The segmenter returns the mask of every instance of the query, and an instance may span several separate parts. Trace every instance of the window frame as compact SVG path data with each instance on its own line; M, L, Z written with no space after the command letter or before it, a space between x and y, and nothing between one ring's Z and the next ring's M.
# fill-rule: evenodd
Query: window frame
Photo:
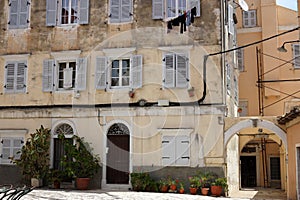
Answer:
M257 10L255 9L251 9L253 10L243 11L242 14L243 27L245 28L249 28L256 27L257 25ZM253 12L254 16L252 19L251 15ZM248 22L248 24L245 23ZM246 15L247 12L247 17ZM252 22L253 19L253 24Z
M30 19L30 9L31 1L29 0L9 0L9 7L8 24L8 28L11 29L25 29L29 27ZM15 1L17 2L17 11L16 13L12 13L12 2ZM22 1L26 1L26 5L27 7L26 11L22 12L21 8L22 2ZM11 23L13 14L16 15L16 25L12 25ZM20 24L20 22L23 17L20 16L26 14L26 18L27 18L25 23L24 24Z
M3 165L14 165L14 163L12 163L10 157L13 156L17 155L16 153L21 150L24 145L24 137L22 136L9 136L6 134L2 137L0 137L1 142L0 145L1 146L0 151L1 149L0 164ZM8 158L8 159L3 158L4 150L4 148L9 149L10 153L9 152L10 156ZM3 140L10 140L10 146L8 147L4 147ZM21 140L20 144L21 145L17 147L13 146L15 140ZM10 131L13 132L13 130ZM21 155L20 153L19 155ZM17 151L14 151L15 150Z
M244 51L246 51L242 48L240 49L238 49L237 52L237 59L239 72L245 72L245 66L244 57L245 59L244 55Z
M56 63L57 68L56 68L54 73L55 73L54 77L56 77L54 81L55 86L56 86L55 90L58 91L74 90L76 86L76 80L77 70L76 72L77 66L77 60L73 59L68 59L70 60L57 60ZM72 86L67 88L65 87L64 86L64 82L66 78L65 72L67 72L64 70L62 71L63 75L62 83L62 87L60 87L60 83L61 79L60 74L61 70L60 69L60 64L61 64L64 63L66 64L66 68L63 69L71 69L70 64L71 63L75 63L75 72L73 68L72 69Z
M117 58L119 59L114 59L110 61L110 75L111 73L110 80L110 87L111 89L120 88L125 88L130 87L131 79L132 79L130 74L131 74L131 72L132 66L131 61L132 63L131 58ZM125 68L129 68L128 72L130 73L126 76L123 76L123 69ZM128 85L123 85L123 78L129 78ZM113 77L113 71L114 69L118 69L118 75L117 77ZM113 78L118 79L119 85L113 85ZM118 68L114 68L113 63L115 62L118 61ZM129 66L127 67L123 66L123 61L124 61L128 62Z
M73 1L72 0L68 0L69 1L68 10L69 14L67 15L68 19L67 18L67 23L63 23L63 11L64 7L63 2L67 0L59 0L58 9L59 12L58 13L59 24L63 26L66 25L71 25L78 24L79 22L79 2L81 1L77 0L74 1L76 1L77 15L77 19L74 19L74 22L72 22L72 12L69 11L72 11L72 5Z

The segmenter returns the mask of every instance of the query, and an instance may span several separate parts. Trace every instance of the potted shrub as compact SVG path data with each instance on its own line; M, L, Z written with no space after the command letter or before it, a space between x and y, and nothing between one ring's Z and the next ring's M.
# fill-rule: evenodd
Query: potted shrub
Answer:
M167 192L169 188L169 180L168 180L165 178L161 178L159 182L159 188L161 192Z
M224 176L223 178L216 178L213 183L212 181L211 187L211 191L212 195L217 196L221 196L223 189L226 193L228 189L227 180Z
M181 194L184 194L185 190L184 191L184 186L182 182L179 182L178 192Z
M200 178L200 182L201 194L204 195L208 195L209 190L210 186L211 183L215 176L210 172L201 172L198 174Z
M200 185L200 178L197 176L191 176L193 177L189 177L190 187L190 193L193 194L197 194L197 191Z
M63 174L63 172L59 170L53 169L51 169L49 173L49 179L50 183L54 184L53 185L53 188L58 189L60 188L60 184L62 180Z
M75 178L76 184L76 188L82 190L87 189L91 178L96 174L100 166L99 165L100 160L97 156L92 154L92 149L88 143L84 141L84 139L74 135L73 139L75 140L75 144L73 144L65 143L65 155L61 163L63 168L65 172L69 178ZM64 139L64 136L60 136L61 139Z
M49 163L50 157L49 159L50 139L50 129L45 128L42 126L34 133L30 134L30 138L28 138L25 144L19 152L21 155L19 159L12 158L14 163L21 168L22 172L26 179L31 179L31 185L35 187L39 187L43 185L43 180L46 176L49 170Z

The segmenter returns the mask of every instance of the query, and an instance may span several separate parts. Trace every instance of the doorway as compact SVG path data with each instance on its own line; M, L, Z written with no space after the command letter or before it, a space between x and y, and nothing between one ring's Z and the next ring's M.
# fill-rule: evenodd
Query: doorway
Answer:
M241 187L244 188L251 187L255 187L257 186L256 175L257 174L256 167L256 156L240 156L241 170Z

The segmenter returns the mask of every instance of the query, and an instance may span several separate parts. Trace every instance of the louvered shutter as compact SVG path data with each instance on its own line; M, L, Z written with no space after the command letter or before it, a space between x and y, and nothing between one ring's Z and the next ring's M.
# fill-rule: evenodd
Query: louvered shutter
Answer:
M176 12L177 14L176 9L176 0L167 0L167 17L176 17Z
M45 92L49 92L53 91L54 81L54 60L44 60L43 65L43 78L42 83L44 93Z
M121 7L120 2L122 0L110 0L110 22L112 23L116 23L120 22L120 5Z
M96 89L106 89L107 83L107 58L105 57L97 57L96 60L96 64L95 81L95 85Z
M300 44L293 44L293 48L294 60L294 68L300 68Z
M79 23L82 24L88 24L89 18L89 0L80 0L80 14Z
M189 137L187 136L176 136L176 160L175 164L181 166L185 165L189 165L190 157L190 144Z
M80 91L82 91L86 89L86 79L87 63L87 58L80 58L77 60L76 77L76 89Z
M155 19L163 19L164 17L164 0L152 0L152 18Z
M10 7L9 20L9 28L17 28L18 26L18 17L19 19L18 12L18 1L20 0L10 0L9 3Z
M64 89L68 89L72 88L72 82L73 68L65 68L63 71L63 87Z
M229 5L228 6L228 32L233 35L234 35L234 23L233 16L234 10L233 6Z
M251 10L250 13L250 20L249 18L250 23L249 24L251 27L255 27L256 25L256 10Z
M22 154L18 153L21 149L23 145L23 138L12 138L12 142L11 140L12 146L12 151L11 153L14 158L15 159L19 159L21 155Z
M162 139L162 165L164 166L168 166L174 164L175 160L175 144L174 136L163 136Z
M175 63L174 54L166 54L164 60L165 60L164 69L164 87L169 88L175 87Z
M188 85L188 68L189 64L187 56L184 54L180 54L176 55L176 87L182 88L186 88Z
M196 7L197 15L195 16L200 16L200 0L190 0L189 3L189 9L191 9L195 7Z
M29 17L28 19L29 15L29 8L30 2L29 4L28 0L20 0L20 4L19 17L19 26L20 28L24 28L28 27Z
M46 25L49 26L54 26L56 25L57 17L56 19L57 15L57 0L47 0L46 5Z
M243 26L245 27L249 27L249 16L248 18L249 12L245 11L243 11Z
M132 18L132 0L121 0L121 22L130 22Z
M26 76L27 68L26 63L17 63L17 71L16 76L17 74L16 79L16 91L19 92L26 92Z
M6 72L5 74L6 76L5 79L6 77L5 81L6 79L5 86L5 93L10 93L14 92L15 84L15 72L16 74L15 67L16 63L7 63L6 67L5 68Z
M1 164L8 164L10 163L11 151L11 140L8 138L4 138L1 140L2 146L2 151L1 160Z
M133 57L132 55L132 59L131 74L131 87L134 88L141 88L142 86L142 55L134 55Z
M243 72L244 70L244 50L243 49L239 49L237 52L238 64L238 68L240 72Z

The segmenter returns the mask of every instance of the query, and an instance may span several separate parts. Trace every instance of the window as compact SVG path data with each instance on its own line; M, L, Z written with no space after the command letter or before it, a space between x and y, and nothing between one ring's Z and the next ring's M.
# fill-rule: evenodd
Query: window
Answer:
M7 63L5 67L5 83L4 87L5 89L5 93L25 93L26 91L26 82L27 66L25 61L21 61L19 62L7 62Z
M164 72L163 83L164 87L169 88L186 88L188 87L189 77L188 79L189 73L189 69L188 71L189 65L189 60L186 54L182 54L178 53L179 54L165 54L163 61L164 61Z
M58 60L45 60L43 63L43 92L49 92L57 90L69 90L73 89L81 91L86 89L86 78L87 58L79 58L77 59L68 61L62 60L64 61Z
M132 10L132 0L110 0L110 8L109 15L111 24L112 23L118 23L131 22L132 20L133 11Z
M162 165L165 166L175 165L178 166L185 166L189 165L190 161L190 140L189 136L183 135L170 136L168 135L163 135L162 138Z
M238 102L239 95L238 86L238 80L236 76L234 74L234 99L236 102L237 104Z
M239 103L239 110L240 108L239 112L239 116L241 117L246 116L248 116L248 101L246 100L240 100Z
M237 52L237 54L238 68L240 72L244 72L245 71L244 66L244 49L238 49Z
M80 24L88 24L89 16L89 0L47 0L46 7L47 12L46 13L46 22L47 26L65 25Z
M294 44L292 45L293 49L294 63L294 68L296 69L300 69L300 44Z
M23 138L13 137L3 137L5 138L1 138L1 143L2 149L1 147L0 163L3 164L11 164L11 158L13 157L16 159L20 158L20 154L16 153L20 151L24 143Z
M96 72L95 79L96 89L119 88L138 88L142 87L142 55L135 55L130 57L118 59L113 58L109 59L106 57L96 57Z
M27 28L29 23L29 15L30 1L28 0L9 0L9 23L8 21L9 27L10 29L23 28Z
M196 7L197 13L196 17L197 16L200 16L200 0L152 0L152 18L155 19L173 18L178 16L183 13L192 9L192 8Z
M256 10L250 10L248 11L243 11L243 27L247 28L252 27L253 27L257 26L256 17Z
M281 179L280 166L280 157L270 157L270 173L271 177L270 175L271 180L279 180Z
M231 92L231 87L232 89L231 84L232 84L231 81L231 65L227 64L226 65L226 79L227 93L230 94Z

